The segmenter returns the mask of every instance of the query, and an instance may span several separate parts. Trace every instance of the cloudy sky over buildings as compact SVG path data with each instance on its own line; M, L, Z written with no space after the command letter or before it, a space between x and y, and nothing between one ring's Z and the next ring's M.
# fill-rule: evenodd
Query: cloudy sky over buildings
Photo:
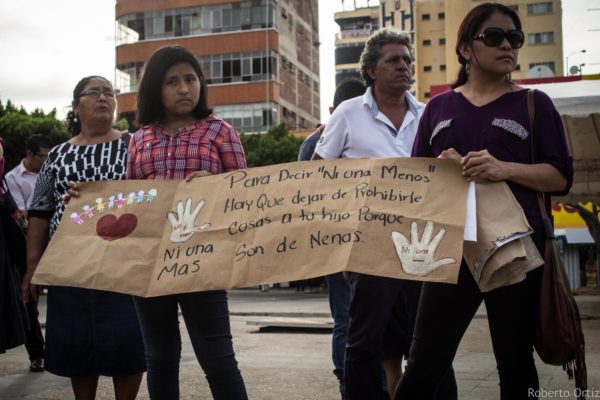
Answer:
M29 110L39 107L46 111L56 108L60 118L67 112L72 89L80 78L92 74L102 75L112 80L114 76L115 45L114 36L115 27L114 18L115 0L62 0L57 2L44 0L0 0L0 53L2 57L0 64L0 100L4 103L8 100ZM563 31L565 56L583 49L585 53L573 53L568 60L570 65L587 64L582 68L585 74L600 73L600 10L600 0L563 0ZM342 2L338 0L319 0L321 54L321 116L325 122L328 116L327 108L332 100L335 82L334 61L334 36L339 27L333 21L333 13L342 9ZM353 1L345 1L346 9L352 6ZM356 0L357 5L366 5L367 1ZM371 5L375 5L377 1L371 0Z

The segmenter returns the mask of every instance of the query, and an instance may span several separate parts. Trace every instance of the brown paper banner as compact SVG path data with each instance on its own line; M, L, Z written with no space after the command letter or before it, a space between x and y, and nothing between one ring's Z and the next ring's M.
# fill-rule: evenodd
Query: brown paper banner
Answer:
M36 284L63 285L108 290L146 297L203 290L247 287L260 284L305 279L341 271L353 271L396 278L455 283L462 256L467 184L455 162L448 160L409 158L385 159L346 159L299 162L237 171L195 179L189 183L182 181L118 181L86 183L81 185L81 197L71 201L55 234L37 269L34 279Z

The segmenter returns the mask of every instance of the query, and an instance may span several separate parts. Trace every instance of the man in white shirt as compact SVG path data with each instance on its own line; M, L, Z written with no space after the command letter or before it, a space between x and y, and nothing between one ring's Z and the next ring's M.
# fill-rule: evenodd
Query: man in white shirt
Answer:
M43 163L47 157L51 147L51 142L46 135L36 134L30 137L26 143L26 157L13 169L6 175L6 180L8 187L15 202L20 211L26 212L28 206L31 198L37 177Z
M366 44L360 59L361 74L368 88L363 96L346 101L339 105L331 116L315 150L314 159L378 157L410 157L420 118L425 108L409 91L412 84L412 48L408 34L383 28L372 34ZM392 396L402 370L401 365L403 356L408 356L417 310L421 284L417 282L353 273L348 277L351 288L350 321L347 340L345 364L346 398L350 400L385 399L385 394L381 382L381 362L383 358L389 395ZM457 399L456 386L452 370L451 375L438 391L438 399Z
M30 203L38 174L52 146L49 139L46 135L36 134L30 137L26 143L26 157L13 169L6 175L5 179L9 190L19 210L19 218L21 223L25 224L27 209ZM26 333L26 341L25 345L30 359L30 370L33 372L43 372L44 345L44 340L38 318L37 302L30 301L26 304L30 328ZM20 271L23 278L25 270Z
M345 399L345 377L344 370L346 342L348 327L348 317L350 301L350 288L341 271L324 277L328 290L329 304L334 323L332 335L332 359L334 366L333 374L338 378L340 394ZM344 101L357 97L362 97L366 90L365 82L360 78L349 77L340 82L335 91L333 101L333 106L329 108L330 115ZM299 150L298 161L306 161L312 158L316 145L326 125L320 125L316 131L304 140Z

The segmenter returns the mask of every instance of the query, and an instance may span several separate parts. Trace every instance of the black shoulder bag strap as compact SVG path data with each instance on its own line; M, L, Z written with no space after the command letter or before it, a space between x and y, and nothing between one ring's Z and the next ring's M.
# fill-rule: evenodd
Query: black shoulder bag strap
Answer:
M549 215L546 198L544 194L538 191L537 197L546 239L555 239L553 223ZM529 118L531 151L531 163L535 163L536 160L534 134L535 109L534 96L534 89L529 89L527 95L527 102Z

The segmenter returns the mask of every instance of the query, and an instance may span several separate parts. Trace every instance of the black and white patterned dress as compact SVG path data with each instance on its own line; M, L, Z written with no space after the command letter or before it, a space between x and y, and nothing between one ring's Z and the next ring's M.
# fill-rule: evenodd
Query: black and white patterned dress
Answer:
M127 149L124 140L118 139L113 141L86 146L77 146L66 142L55 147L49 152L48 157L42 167L37 179L31 203L28 211L29 215L46 218L50 218L50 237L55 232L61 219L65 206L60 197L67 192L68 186L68 181L82 182L87 181L110 180L118 180L125 179L126 165L126 155Z
M145 372L144 347L137 317L131 296L103 291L69 287L53 286L48 288L46 328L45 368L54 374L70 377L83 377L93 375L114 376ZM64 143L52 148L38 176L28 215L50 220L49 236L53 235L59 224L65 208L60 196L68 190L68 181L120 180L125 178L127 146L122 138L112 141L86 146L80 146Z

